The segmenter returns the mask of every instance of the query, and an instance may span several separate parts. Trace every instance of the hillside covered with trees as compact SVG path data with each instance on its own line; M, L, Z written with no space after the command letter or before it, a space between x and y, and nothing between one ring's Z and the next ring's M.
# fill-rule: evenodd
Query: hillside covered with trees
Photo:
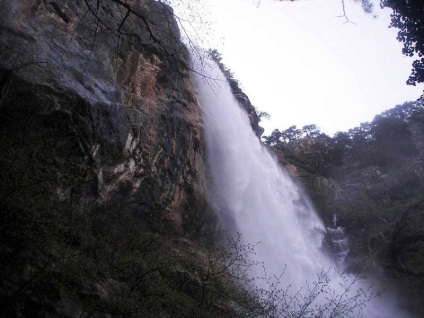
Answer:
M375 117L373 121L365 123L346 132L338 132L332 137L321 132L314 124L298 128L294 126L284 130L274 130L270 136L262 137L275 153L278 159L297 180L303 185L326 224L331 225L335 214L337 218L337 224L345 228L349 236L350 251L346 260L347 271L356 271L364 267L384 279L393 291L397 288L408 295L404 305L422 311L418 299L422 298L424 266L424 129L424 104L420 101L408 102L390 109Z

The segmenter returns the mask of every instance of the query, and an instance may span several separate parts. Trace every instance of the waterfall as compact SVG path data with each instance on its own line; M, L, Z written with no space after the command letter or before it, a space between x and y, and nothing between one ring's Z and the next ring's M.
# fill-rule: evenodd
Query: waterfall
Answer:
M255 250L259 261L264 261L268 276L279 275L286 266L285 276L297 278L292 284L314 278L315 274L330 263L322 254L321 247L325 232L325 228L308 201L302 194L300 190L264 147L252 130L246 112L239 106L219 69L215 67L206 71L208 76L219 79L215 81L208 81L198 75L195 76L199 98L203 113L207 148L207 159L210 171L212 199L217 213L225 230L242 234L242 243L258 244ZM253 276L263 276L261 266Z
M223 74L212 61L208 68L193 57L193 66L197 71L192 74L204 120L207 160L209 172L209 186L210 200L217 214L221 226L229 233L241 233L241 244L258 244L255 248L255 255L251 256L253 261L263 262L263 266L254 266L250 272L251 278L264 277L264 267L267 277L277 277L284 271L283 279L285 286L290 285L294 291L302 289L306 281L313 282L318 274L332 267L336 267L335 263L323 253L322 246L326 230L321 220L317 215L308 199L262 144L253 132L247 115L235 99ZM390 314L381 310L379 303L365 317L404 317L395 310ZM198 74L205 73L207 77ZM340 285L337 281L333 285ZM318 317L327 317L325 314ZM386 308L391 307L384 304Z
M348 239L344 228L337 225L337 218L336 214L333 214L333 227L327 227L327 235L332 247L333 251L335 255L335 259L337 267L340 271L344 270L345 263L345 259L350 250L349 249Z

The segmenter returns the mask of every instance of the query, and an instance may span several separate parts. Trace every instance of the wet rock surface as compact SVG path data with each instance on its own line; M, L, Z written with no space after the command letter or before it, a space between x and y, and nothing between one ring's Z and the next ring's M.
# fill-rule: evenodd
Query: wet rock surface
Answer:
M151 27L150 31L134 18L126 21L121 27L123 34L118 36L115 23L124 21L115 2L101 2L98 7L89 7L82 1L58 1L5 1L1 3L2 17L0 27L1 56L2 81L9 92L10 103L24 95L31 96L44 104L42 109L43 121L50 121L53 126L59 117L67 118L63 123L78 136L78 144L85 156L92 160L97 181L98 200L105 202L111 199L115 190L125 184L131 187L133 208L143 214L158 203L178 228L182 228L187 217L184 212L196 206L201 207L203 194L203 158L202 121L191 86L188 70L177 65L177 59L187 62L187 52L179 40L179 30L172 17L170 8L151 1L144 1L134 5L134 10L141 15ZM131 43L127 33L137 34L137 41ZM158 43L150 43L151 31L158 38ZM166 56L171 53L176 55L175 60ZM99 20L90 14L93 9ZM15 85L19 85L18 91L14 91ZM14 78L20 81L14 85Z
M32 317L80 317L87 314L96 317L129 314L118 307L129 308L133 305L118 302L134 275L116 254L141 270L159 273L159 265L153 269L163 240L150 233L159 230L173 236L194 237L212 225L205 198L203 124L187 68L188 54L180 39L180 34L170 8L155 1L128 1L132 10L126 19L126 8L113 1L41 1L0 1L0 40L0 121L1 125L0 152L4 154L0 163L2 171L0 192L2 215L0 259L9 261L1 264L3 286L0 291L0 306L5 314ZM147 266L136 258L138 252L156 256ZM184 267L177 274L177 280L191 276ZM153 288L148 283L135 284L134 290ZM123 272L118 274L116 270L120 265ZM73 254L69 259L60 255ZM32 237L28 242L21 237Z

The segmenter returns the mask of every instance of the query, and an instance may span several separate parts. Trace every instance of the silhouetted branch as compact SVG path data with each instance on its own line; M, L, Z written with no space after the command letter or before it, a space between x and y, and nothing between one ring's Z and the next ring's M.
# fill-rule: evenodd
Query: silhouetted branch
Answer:
M338 16L335 16L339 18L344 18L345 20L344 24L348 23L352 23L352 24L356 25L356 23L352 22L348 17L346 13L345 0L341 0L343 14Z

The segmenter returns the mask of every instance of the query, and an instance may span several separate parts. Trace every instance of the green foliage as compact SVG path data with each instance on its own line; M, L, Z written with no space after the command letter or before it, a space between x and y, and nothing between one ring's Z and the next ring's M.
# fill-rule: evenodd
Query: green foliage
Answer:
M372 122L363 123L358 127L351 129L347 132L338 132L332 137L325 135L314 125L308 125L299 130L295 125L283 131L274 130L270 136L263 137L265 143L283 151L287 160L312 173L316 173L323 176L327 176L332 167L337 167L346 162L356 162L362 165L376 165L382 167L389 167L404 164L416 157L420 150L420 136L423 132L423 120L424 109L421 101L409 102L384 112L380 115L376 116Z
M271 115L269 113L261 111L259 111L258 114L258 118L259 122L263 119L270 119L271 117Z
M418 58L413 63L412 73L406 83L414 86L418 83L424 82L424 22L424 7L421 0L381 0L381 6L391 8L393 11L391 15L391 22L390 27L395 27L399 29L397 39L404 44L402 52L408 56L417 56Z
M401 164L403 160L408 160L408 158L413 158L416 153L411 133L405 120L399 118L376 116L373 122L374 126L372 133L374 146L370 152L372 152L371 156L376 165L383 166L387 166L397 164Z
M284 131L274 130L270 136L264 138L266 144L273 146L280 150L284 153L287 160L312 173L316 173L321 175L326 176L329 170L332 166L340 164L345 150L341 145L340 138L334 140L325 134L320 132L319 128L315 125L307 125L300 129L293 125Z

